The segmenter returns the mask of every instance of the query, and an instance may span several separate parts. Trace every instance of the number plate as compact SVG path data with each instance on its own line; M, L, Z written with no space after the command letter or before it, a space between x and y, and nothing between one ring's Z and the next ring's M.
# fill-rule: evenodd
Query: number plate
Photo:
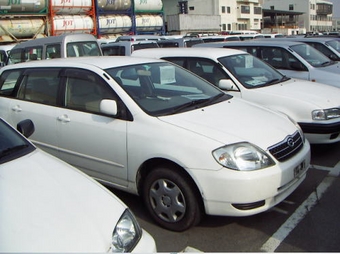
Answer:
M304 171L305 167L305 163L304 161L296 167L294 169L294 177L297 177Z

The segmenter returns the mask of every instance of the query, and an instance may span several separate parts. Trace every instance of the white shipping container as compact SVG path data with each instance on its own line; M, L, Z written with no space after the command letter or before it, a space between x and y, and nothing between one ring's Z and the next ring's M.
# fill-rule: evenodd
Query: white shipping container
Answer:
M135 11L140 12L154 12L158 11L158 12L162 11L163 7L163 3L162 0L138 0L140 1L135 1L135 3L134 7Z
M19 19L2 19L0 20L0 24L2 28L0 28L0 36L8 35L8 32L12 34L16 37L19 38L30 38L37 34L44 33L45 29L45 23L43 18L36 18L26 19L28 18L21 19L17 18Z
M108 34L126 32L131 30L132 26L132 22L131 17L130 17L126 15L100 15L98 18L99 29L99 33L102 34Z
M1 13L32 13L30 12L38 13L42 11L46 6L47 8L47 1L49 0L21 0L23 1L17 0L0 0L0 9Z
M66 33L91 33L94 29L94 23L93 19L89 16L81 15L57 15L53 17L53 23L54 35L60 35Z
M51 9L58 14L84 14L91 10L92 8L92 1L90 0L51 0L50 5L51 3Z
M158 31L162 29L164 24L163 17L159 15L136 15L135 21L136 23L136 30L139 31Z
M130 2L133 0L97 0L97 6L99 10L106 11L125 11L131 8L132 3Z

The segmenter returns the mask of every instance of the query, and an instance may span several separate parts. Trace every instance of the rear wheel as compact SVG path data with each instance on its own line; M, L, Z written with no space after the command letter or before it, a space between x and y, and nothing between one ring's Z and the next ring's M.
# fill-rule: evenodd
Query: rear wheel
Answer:
M143 196L146 206L154 220L164 228L175 231L183 231L199 223L202 216L202 212L200 198L197 194L197 191L190 178L184 174L175 170L175 168L171 166L160 166L151 171L147 176L144 185Z

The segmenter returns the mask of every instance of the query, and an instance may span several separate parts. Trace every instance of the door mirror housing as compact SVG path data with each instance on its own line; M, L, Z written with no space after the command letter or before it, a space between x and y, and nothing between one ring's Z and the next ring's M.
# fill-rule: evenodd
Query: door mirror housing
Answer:
M100 112L104 114L113 116L117 116L118 112L117 102L115 100L103 99L100 103Z
M230 91L238 91L238 89L235 84L234 84L232 80L228 79L221 79L219 82L218 87L223 90Z

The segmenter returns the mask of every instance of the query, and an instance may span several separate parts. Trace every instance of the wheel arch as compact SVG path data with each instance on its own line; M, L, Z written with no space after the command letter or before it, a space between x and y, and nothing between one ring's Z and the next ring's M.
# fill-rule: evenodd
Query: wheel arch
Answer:
M174 170L182 175L188 181L193 189L200 203L199 206L200 204L201 211L205 213L205 208L202 195L200 190L197 184L191 175L181 166L175 162L172 161L168 159L162 158L153 158L144 162L139 169L136 178L136 182L138 194L141 196L143 191L143 184L144 180L148 174L150 172L158 166L163 166L170 167Z

